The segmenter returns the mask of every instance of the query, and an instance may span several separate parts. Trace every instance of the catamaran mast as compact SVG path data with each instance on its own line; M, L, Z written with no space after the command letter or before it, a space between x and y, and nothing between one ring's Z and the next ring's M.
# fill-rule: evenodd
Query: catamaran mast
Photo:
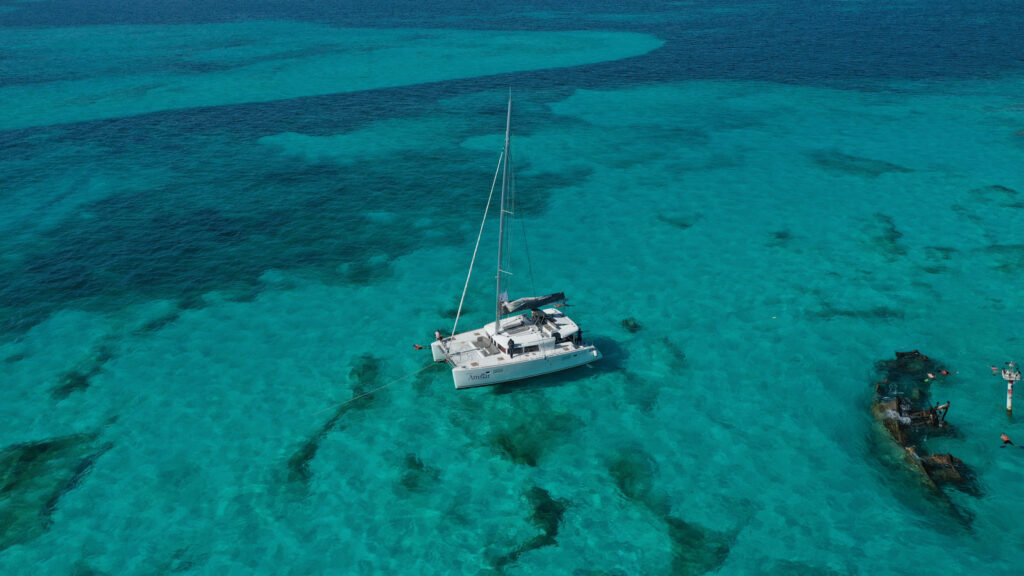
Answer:
M509 94L505 139L503 155L501 199L499 205L499 224L496 287L496 310L495 331L496 335L500 330L502 290L502 273L504 226L504 222L506 210L506 196L509 179L510 127L510 121L512 100Z

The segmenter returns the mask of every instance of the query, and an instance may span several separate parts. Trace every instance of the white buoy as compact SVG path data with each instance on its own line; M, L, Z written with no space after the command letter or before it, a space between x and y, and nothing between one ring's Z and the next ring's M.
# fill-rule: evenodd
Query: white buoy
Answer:
M1001 370L1001 376L1007 383L1007 388L1006 409L1008 413L1012 413L1012 402L1013 386L1014 382L1021 379L1021 372L1015 363L1011 361L1006 363L1006 367Z

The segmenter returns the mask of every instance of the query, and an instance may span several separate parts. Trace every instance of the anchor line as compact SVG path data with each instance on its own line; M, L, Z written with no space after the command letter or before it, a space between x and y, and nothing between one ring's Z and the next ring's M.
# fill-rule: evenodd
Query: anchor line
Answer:
M340 403L323 409L313 414L314 415L318 415L330 410L342 408L345 405L367 396L371 395L376 392L391 385L416 375L425 370L434 366L436 363L431 363L413 372L398 378L364 393L360 394Z

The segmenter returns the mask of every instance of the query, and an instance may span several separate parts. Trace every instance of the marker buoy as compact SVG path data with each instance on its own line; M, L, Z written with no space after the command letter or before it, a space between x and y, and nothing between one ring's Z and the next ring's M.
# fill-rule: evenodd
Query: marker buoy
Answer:
M1006 409L1008 414L1012 414L1012 404L1013 386L1014 382L1021 379L1021 373L1015 362L1011 361L1006 363L1006 367L1001 369L1000 374L1003 379L1007 382L1007 386ZM992 367L994 373L996 367Z

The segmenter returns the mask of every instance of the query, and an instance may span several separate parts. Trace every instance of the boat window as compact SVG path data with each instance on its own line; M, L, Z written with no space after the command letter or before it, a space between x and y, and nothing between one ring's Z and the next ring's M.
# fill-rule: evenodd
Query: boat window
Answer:
M528 346L523 349L523 352L526 353L535 352L539 351L539 345L531 345L533 346Z

